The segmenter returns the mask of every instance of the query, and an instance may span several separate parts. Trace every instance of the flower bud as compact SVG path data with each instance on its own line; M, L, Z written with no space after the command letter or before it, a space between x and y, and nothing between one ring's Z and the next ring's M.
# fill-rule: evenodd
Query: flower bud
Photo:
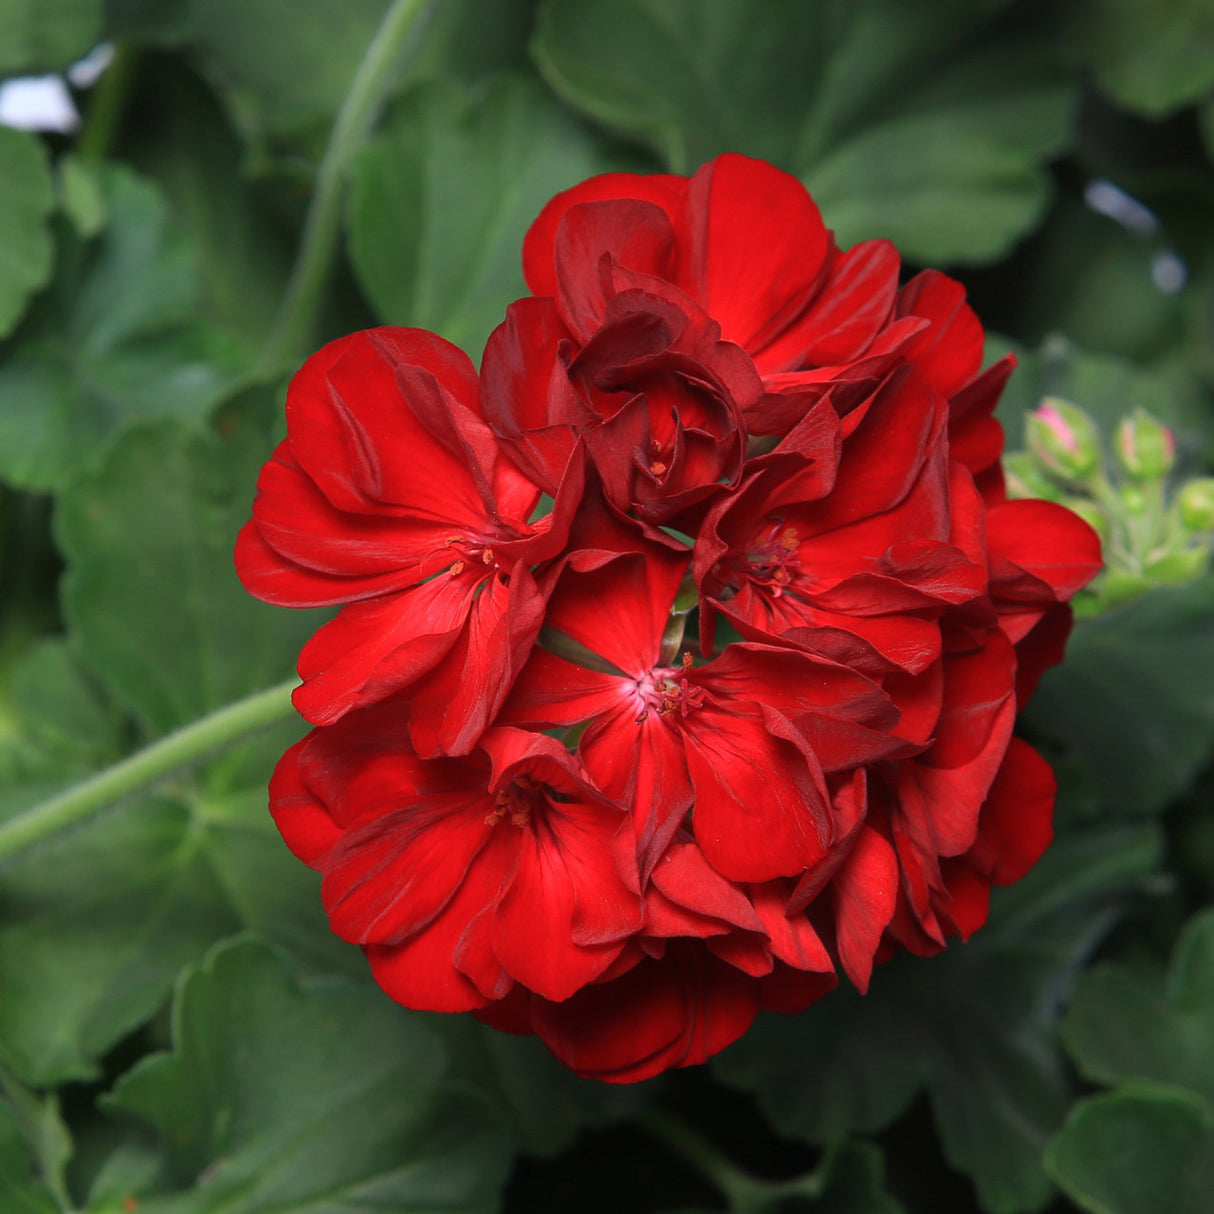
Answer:
M1214 477L1204 477L1191 480L1182 486L1177 496L1181 520L1186 527L1193 531L1214 531Z
M1130 417L1122 419L1118 429L1115 447L1118 460L1125 472L1136 480L1148 481L1165 477L1175 464L1175 436L1172 430L1143 409L1136 407Z
M1137 485L1128 484L1120 486L1119 497L1126 516L1143 516L1147 511L1148 507L1147 500L1141 489Z
M1100 461L1100 447L1097 429L1089 415L1077 406L1058 398L1047 398L1026 418L1026 435L1029 447L1041 466L1054 477L1066 481L1081 481L1095 471Z

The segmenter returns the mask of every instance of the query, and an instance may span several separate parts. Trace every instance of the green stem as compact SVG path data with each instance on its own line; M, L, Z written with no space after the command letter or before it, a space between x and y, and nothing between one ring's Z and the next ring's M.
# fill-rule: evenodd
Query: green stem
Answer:
M101 163L108 155L127 105L134 74L136 52L131 46L121 45L116 50L112 61L101 75L94 87L76 145L76 153L80 160L96 164Z
M639 1122L642 1128L697 1168L727 1199L734 1214L752 1214L771 1200L773 1186L756 1179L738 1168L723 1156L706 1140L681 1121L651 1110L641 1115Z
M413 33L435 0L395 0L384 16L361 61L336 119L318 172L316 184L305 222L299 251L284 298L256 369L266 379L287 370L309 338L337 245L341 213L342 190L349 160L366 138L377 117L393 67L407 38Z
M83 823L97 814L136 793L144 792L162 779L273 724L295 716L290 696L298 680L292 679L224 707L155 742L140 751L43 802L0 824L0 862L77 824Z

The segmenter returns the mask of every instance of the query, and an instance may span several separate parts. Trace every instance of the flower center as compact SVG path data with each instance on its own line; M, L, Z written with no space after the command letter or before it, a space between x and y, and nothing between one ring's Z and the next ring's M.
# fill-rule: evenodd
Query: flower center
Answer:
M747 548L731 549L714 568L715 575L726 585L737 591L746 579L758 586L766 587L773 597L780 597L801 571L801 563L797 556L800 540L798 531L778 516L769 516L765 525L754 536Z
M498 567L497 560L490 542L487 538L468 535L451 535L445 542L444 546L435 556L436 561L450 560L448 571L453 577L461 574L470 566L491 570Z
M690 682L688 677L693 665L691 653L684 653L681 668L658 668L636 681L634 694L640 711L636 719L637 725L646 720L652 710L664 717L676 712L684 718L693 710L702 706L705 693L702 688Z
M524 774L519 774L507 788L497 793L495 807L484 819L485 825L494 826L508 816L511 824L521 828L530 824L533 811L541 809L545 798L546 787Z

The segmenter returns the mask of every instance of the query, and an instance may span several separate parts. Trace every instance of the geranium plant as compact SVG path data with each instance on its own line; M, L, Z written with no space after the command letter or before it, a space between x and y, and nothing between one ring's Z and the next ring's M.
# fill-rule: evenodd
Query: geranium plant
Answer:
M44 1214L346 1214L350 1211L938 1211L1206 1211L1214 1143L1214 1094L1199 1044L1210 1027L1214 618L1210 316L1211 32L1200 4L1162 19L1146 6L548 0L251 0L63 1L0 11L0 1209Z

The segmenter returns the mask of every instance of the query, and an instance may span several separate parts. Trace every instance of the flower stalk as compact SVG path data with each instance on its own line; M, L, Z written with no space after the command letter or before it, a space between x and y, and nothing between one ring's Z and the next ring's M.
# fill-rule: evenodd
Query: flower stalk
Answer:
M305 221L300 248L280 308L256 369L262 378L274 377L288 368L306 342L316 315L338 243L342 196L349 162L370 133L391 80L391 73L405 44L420 28L436 0L395 0L384 16L361 61L336 119L317 174L316 185Z
M0 824L0 863L68 829L137 794L143 793L164 779L279 722L295 716L290 694L298 682L294 678L224 707L160 739L132 755Z

